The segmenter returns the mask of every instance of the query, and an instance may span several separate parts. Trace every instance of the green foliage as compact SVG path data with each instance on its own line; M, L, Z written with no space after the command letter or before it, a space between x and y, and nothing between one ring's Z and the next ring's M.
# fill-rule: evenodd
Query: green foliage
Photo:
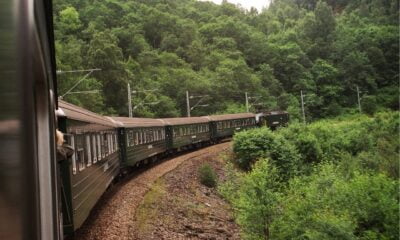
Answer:
M234 142L233 149L237 157L236 160L238 165L243 169L249 170L254 162L261 158L269 157L276 166L283 176L287 179L296 174L299 163L299 155L294 146L282 137L275 134L268 128L265 127L260 129L254 129L237 133L234 137Z
M344 178L332 164L323 164L310 176L295 178L291 182L282 203L283 208L282 213L271 225L271 237L275 239L300 239L304 238L311 239L371 239L367 237L376 236L372 239L398 239L397 223L399 219L397 214L399 210L398 204L397 191L398 182L380 174L373 175L356 173L351 179Z
M208 164L204 164L199 167L198 172L200 180L201 183L206 186L212 188L210 187L215 187L217 183L217 177L214 169Z
M237 134L234 139L234 150L237 158L235 163L242 164L243 159L247 163L252 163L250 172L238 173L230 166L228 179L218 187L223 195L233 206L237 215L236 220L241 225L244 239L398 239L399 203L398 193L399 183L399 173L398 162L400 149L399 126L399 112L380 112L372 116L360 115L350 115L328 120L320 121L307 125L296 123L273 132L263 129L257 130L261 133L249 131ZM288 152L295 153L298 159L295 174L287 174L294 172L292 166L284 164L281 158L278 162L275 157ZM280 146L277 142L284 143Z
M56 49L58 70L102 68L101 72L91 74L91 84L79 84L74 91L101 90L95 94L72 94L65 99L102 113L127 115L126 88L128 82L137 90L160 89L156 91L133 96L132 103L135 107L135 116L169 117L186 115L185 91L189 90L194 95L209 94L208 107L194 108L193 115L241 111L244 102L244 91L253 96L258 96L257 105L252 111L281 109L289 112L295 121L301 119L299 99L300 89L306 94L305 102L307 122L320 118L337 116L357 108L356 85L371 97L364 96L364 108L369 114L384 108L399 109L398 96L399 37L398 24L399 6L397 1L364 0L360 1L304 0L287 0L273 1L268 8L259 13L255 9L245 10L227 2L220 5L202 1L185 0L175 1L126 1L121 0L101 1L54 0ZM59 77L60 92L65 91L84 75L66 74ZM145 104L151 102L161 102L158 104Z
M263 236L269 236L269 226L276 216L278 211L280 182L278 171L270 162L268 159L260 159L255 165L253 170L243 178L242 185L239 191L238 198L233 201L234 206L237 210L238 215L237 220L238 224L241 225L245 239L263 239Z

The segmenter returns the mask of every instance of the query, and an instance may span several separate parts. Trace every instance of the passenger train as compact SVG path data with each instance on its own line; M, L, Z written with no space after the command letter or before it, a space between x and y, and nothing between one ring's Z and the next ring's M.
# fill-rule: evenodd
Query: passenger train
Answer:
M105 117L94 113L82 108L60 100L58 104L59 108L57 112L59 130L65 133L65 139L68 145L72 146L74 152L70 158L60 162L61 190L63 225L64 235L71 235L81 226L101 196L113 180L137 166L155 161L169 155L185 150L209 145L231 136L237 131L257 127L255 114L249 113L199 117L154 119L142 118L112 117Z
M0 105L0 239L63 239L66 235L71 235L81 226L100 197L115 178L126 173L129 169L183 150L209 145L231 136L236 131L256 127L257 123L268 123L267 119L271 114L254 115L248 113L186 118L153 119L114 117L105 117L63 101L57 101L57 89L51 1L43 0L2 0L0 7ZM65 160L57 159L57 150L55 136L56 128L64 132L66 142L74 148L72 156Z

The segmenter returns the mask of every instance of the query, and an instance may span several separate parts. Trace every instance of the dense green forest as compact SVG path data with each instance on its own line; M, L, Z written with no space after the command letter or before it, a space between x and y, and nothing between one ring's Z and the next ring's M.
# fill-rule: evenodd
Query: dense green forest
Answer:
M395 112L382 112L370 117L363 115L342 116L336 119L320 120L308 125L293 123L289 127L273 132L266 128L250 130L238 133L234 136L234 143L233 147L235 154L228 166L227 180L219 185L220 192L232 205L235 211L236 220L241 226L243 239L285 239L332 240L336 239L351 240L376 240L380 239L395 240L399 239L399 135L399 113Z
M100 90L96 93L78 93L65 95L64 99L100 113L128 116L127 83L138 93L132 94L133 116L159 117L186 116L185 92L189 90L191 95L209 95L202 101L209 106L194 108L192 115L202 115L220 112L245 112L245 91L250 95L251 111L280 109L289 111L293 120L300 117L300 90L305 93L305 107L308 121L320 118L334 116L357 110L357 86L360 90L362 110L369 114L383 108L398 109L399 32L398 28L399 4L398 0L274 0L267 9L257 13L257 9L246 10L226 2L220 5L192 0L86 0L54 0L54 9L57 67L61 71L98 68L102 69L92 73L75 88L72 92ZM67 73L59 72L58 79L60 97L87 73Z

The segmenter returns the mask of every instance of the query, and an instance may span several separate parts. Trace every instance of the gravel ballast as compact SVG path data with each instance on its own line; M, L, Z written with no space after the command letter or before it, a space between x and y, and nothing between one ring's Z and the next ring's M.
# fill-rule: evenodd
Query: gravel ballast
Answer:
M144 171L140 169L133 177L129 177L111 188L102 198L82 227L77 232L74 238L76 240L127 240L138 239L135 237L134 220L135 212L144 197L156 180L178 167L179 165L188 160L218 155L221 152L229 148L231 143L227 142L208 147L173 158L159 163L151 168Z

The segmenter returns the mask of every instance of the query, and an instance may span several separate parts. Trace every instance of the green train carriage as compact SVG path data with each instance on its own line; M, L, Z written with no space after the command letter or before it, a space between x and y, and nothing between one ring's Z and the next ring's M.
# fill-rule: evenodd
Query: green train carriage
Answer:
M164 122L166 126L167 140L167 147L169 151L179 151L185 149L202 146L210 143L211 135L209 120L207 117L191 117L189 118L173 118L159 119Z
M120 166L120 154L117 137L116 122L77 106L63 101L59 101L58 121L59 129L65 133L65 139L69 145L74 148L74 154L67 160L61 161L60 166L62 181L61 191L62 197L63 219L64 235L71 235L81 226L94 206L113 180L119 174Z
M145 118L112 117L112 119L122 124L118 129L118 135L120 140L121 154L121 167L123 168L136 166L143 162L146 163L150 159L156 159L162 156L167 151L165 123L161 120Z
M216 141L233 136L235 132L244 130L256 127L256 123L255 114L251 113L240 113L236 114L229 114L209 116L212 139Z

